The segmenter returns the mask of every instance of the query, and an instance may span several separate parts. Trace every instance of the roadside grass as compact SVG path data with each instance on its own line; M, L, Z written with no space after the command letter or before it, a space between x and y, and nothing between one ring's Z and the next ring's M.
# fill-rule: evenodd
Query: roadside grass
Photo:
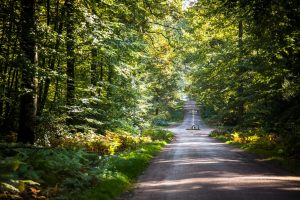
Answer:
M61 141L59 146L46 148L45 147L23 146L0 146L0 199L66 199L113 200L120 194L128 189L130 189L131 185L147 166L150 161L163 147L166 144L172 140L174 136L171 132L164 130L150 129L145 131L140 135L132 135L124 133L117 133L109 132L104 136L92 135L79 135L69 136Z
M117 156L111 156L107 161L108 166L106 173L102 174L102 179L96 187L88 190L82 195L81 195L80 199L91 199L112 200L114 199L123 192L131 188L131 184L135 182L137 177L144 171L150 161L161 149L166 143L164 142L153 142L155 143L148 144L134 151L128 152L123 153Z
M261 161L268 162L274 165L279 166L297 175L300 175L300 162L299 158L293 155L289 155L287 147L284 144L279 138L272 134L264 134L246 133L230 131L222 130L214 130L209 136L213 138L217 139L225 143L244 150L248 152L252 153L258 156Z

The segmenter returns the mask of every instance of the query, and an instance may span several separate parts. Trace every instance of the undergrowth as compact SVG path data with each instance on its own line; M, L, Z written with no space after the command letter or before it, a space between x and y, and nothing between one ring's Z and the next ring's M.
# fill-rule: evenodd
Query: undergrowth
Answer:
M291 150L291 147L286 143L287 138L283 138L271 133L266 133L259 129L248 130L240 131L228 130L216 130L211 133L210 136L211 137L218 139L226 143L245 150L249 152L253 153L261 157L265 161L269 161L286 169L300 176L300 163L299 154L295 150Z
M129 152L122 153L118 156L112 156L108 158L106 167L107 171L102 174L102 179L95 188L89 190L80 197L82 199L93 199L110 200L114 199L123 191L129 188L131 183L141 174L148 164L151 158L164 146L165 142L153 142L155 143L145 145L139 149Z
M171 141L173 137L172 133L167 131L151 129L152 130L145 130L141 135L135 135L120 131L118 132L108 132L104 135L98 135L94 133L86 134L75 134L62 136L49 141L52 146L46 147L9 145L5 144L0 145L0 199L99 199L108 200L113 199L123 191L127 189L134 180L144 169L150 160L166 143Z

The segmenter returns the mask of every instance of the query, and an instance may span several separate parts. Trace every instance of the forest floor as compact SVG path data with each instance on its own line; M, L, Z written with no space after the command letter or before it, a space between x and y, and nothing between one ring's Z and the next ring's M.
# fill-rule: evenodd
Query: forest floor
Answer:
M228 199L232 200L237 199L253 199L257 200L264 199L280 200L287 199L299 199L300 195L300 177L292 174L262 161L251 154L223 143L207 136L212 129L205 125L197 113L194 119L200 126L200 130L187 130L192 124L193 119L191 109L196 109L195 102L188 102L185 112L185 117L183 123L176 127L169 129L176 134L176 139L154 158L149 167L139 179L134 190L120 199L143 200L167 200L182 199L197 200Z

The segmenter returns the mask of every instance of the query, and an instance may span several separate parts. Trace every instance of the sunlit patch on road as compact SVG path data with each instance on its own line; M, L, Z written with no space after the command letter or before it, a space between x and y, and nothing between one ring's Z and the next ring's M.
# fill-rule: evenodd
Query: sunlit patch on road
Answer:
M205 126L199 116L199 112L193 116L193 113L187 111L183 123L179 126L171 129L177 136L174 142L166 146L163 152L156 157L144 175L140 177L137 190L134 193L133 200L183 200L187 199L192 200L204 200L219 199L238 200L243 199L248 200L263 200L267 199L282 200L289 199L298 200L300 195L300 177L290 175L283 172L278 172L268 168L244 154L242 150L232 148L226 145L208 137L208 133L212 130ZM197 119L201 129L197 131L185 130L192 125ZM192 110L196 107L194 102L190 102L186 105L186 109Z

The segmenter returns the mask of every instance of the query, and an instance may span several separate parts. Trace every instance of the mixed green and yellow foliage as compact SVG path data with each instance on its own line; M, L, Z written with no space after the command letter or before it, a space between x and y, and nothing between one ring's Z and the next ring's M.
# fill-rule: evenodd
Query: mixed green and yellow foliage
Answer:
M271 149L271 153L276 156L297 158L299 154L300 134L299 122L300 104L300 49L299 32L300 1L286 0L208 0L194 1L190 7L182 9L183 0L20 0L2 0L0 6L0 139L1 145L0 168L1 195L5 198L59 198L70 198L83 190L92 198L111 199L128 184L145 165L149 159L162 145L163 141L169 141L172 134L150 128L170 125L170 121L180 121L182 117L182 92L184 91L201 105L201 113L205 119L219 126L234 127L236 132L217 136L254 149Z
M174 136L170 131L150 129L152 130L146 130L140 135L135 135L123 132L108 132L104 135L90 134L77 134L64 136L52 142L57 146L51 146L51 148L26 146L15 146L18 144L1 145L0 162L0 199L108 199L113 199L122 192L127 189L130 185L144 169L150 160L166 143L171 141Z
M298 175L300 174L300 162L299 158L300 154L300 145L295 141L290 141L295 137L291 136L281 137L274 133L267 133L260 129L241 130L227 129L216 129L210 133L210 137L212 137L234 146L255 154L261 161L269 161L274 164L282 167Z
M265 139L267 143L269 135L273 135L277 138L288 138L286 143L289 148L289 154L299 154L294 150L299 148L300 140L300 75L300 62L299 58L300 52L299 29L300 5L299 1L287 0L240 0L230 1L212 0L210 1L198 1L185 12L185 33L186 43L183 62L189 67L189 84L187 91L200 105L203 118L215 125L229 127L235 127L239 133L239 137L242 141L248 137L248 130L261 130L259 135L260 141Z

